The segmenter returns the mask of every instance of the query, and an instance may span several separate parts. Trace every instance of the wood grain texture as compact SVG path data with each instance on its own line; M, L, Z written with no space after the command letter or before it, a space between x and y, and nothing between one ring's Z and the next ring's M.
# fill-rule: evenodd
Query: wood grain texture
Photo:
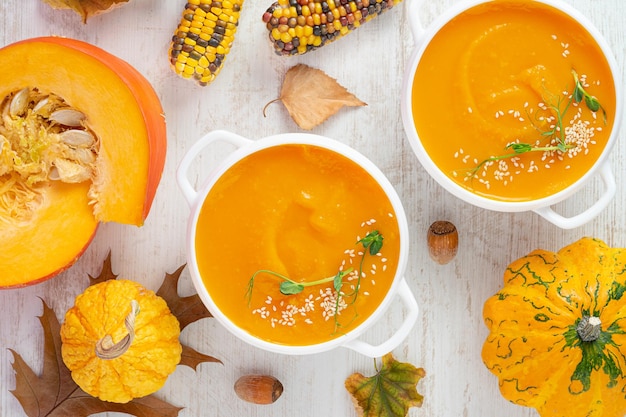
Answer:
M0 292L0 416L23 417L19 403L8 391L16 386L8 347L17 351L36 371L41 369L42 336L37 316L42 313L41 297L57 312L59 319L88 284L87 274L97 274L108 252L112 250L113 272L157 290L166 272L173 272L186 261L185 232L189 208L175 182L176 166L193 142L212 129L226 129L252 139L280 133L299 131L282 106L274 104L263 118L263 105L278 96L283 75L290 66L301 62L324 70L369 106L344 109L313 131L351 145L371 159L387 175L401 197L408 216L411 236L410 258L406 277L420 307L419 319L409 338L393 352L397 359L425 368L427 374L417 387L425 397L423 408L410 410L409 416L468 417L537 417L537 412L510 404L499 395L497 381L483 365L479 354L487 332L482 322L482 303L501 286L502 272L508 263L536 248L555 250L581 237L593 235L614 246L626 247L626 197L622 185L626 176L626 151L620 139L610 156L619 187L614 201L597 219L575 230L560 230L533 213L495 213L464 204L440 187L418 163L406 139L399 110L403 72L415 44L408 26L405 6L400 6L371 21L346 38L305 56L287 58L274 55L260 17L271 2L246 1L235 43L217 80L206 89L176 77L170 69L166 51L185 1L134 0L108 14L93 17L86 25L70 11L54 11L41 1L3 0L0 4L0 46L34 36L53 35L72 37L93 43L129 62L148 78L161 98L167 119L169 149L163 179L145 226L141 228L112 224L103 224L89 249L74 267L52 280L33 287ZM373 361L346 349L308 356L287 357L250 348L226 331L212 318L189 325L182 334L183 343L224 362L201 364L196 372L180 366L157 395L184 409L179 416L308 416L317 417L357 415L342 382L351 372L373 373ZM621 0L571 0L567 1L593 21L612 48L619 66L621 85L626 85L624 69L626 53L626 3ZM284 384L284 393L274 405L260 407L239 400L232 389L239 376L252 373L275 375ZM425 231L434 220L451 220L459 229L459 250L454 262L441 266L429 259ZM218 148L202 153L189 176L197 186L230 150ZM370 341L383 340L403 317L402 307L394 306L364 337ZM556 208L565 213L576 213L598 194L597 180ZM420 20L427 26L456 0L425 0ZM194 291L187 269L182 273L179 289L185 295Z

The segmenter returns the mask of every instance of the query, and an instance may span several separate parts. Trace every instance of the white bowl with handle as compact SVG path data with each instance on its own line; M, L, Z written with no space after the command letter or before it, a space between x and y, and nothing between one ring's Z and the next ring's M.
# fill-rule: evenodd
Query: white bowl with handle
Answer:
M229 331L242 340L256 347L273 352L292 355L312 354L326 351L339 347L346 347L370 357L380 357L397 347L408 335L415 323L418 315L418 304L404 276L408 259L409 235L406 216L400 200L392 185L380 170L368 159L352 148L335 140L317 135L301 133L282 134L263 138L254 141L227 131L217 130L209 133L197 141L187 152L180 163L177 172L177 182L191 210L187 230L188 265L194 286L202 301L217 320ZM204 202L215 183L229 168L247 156L264 149L285 144L307 144L328 149L350 159L361 167L376 180L387 196L394 210L398 225L400 240L400 250L397 269L390 287L382 301L371 315L355 328L333 339L320 343L309 345L286 345L266 341L237 326L217 305L204 284L198 265L195 246L198 218ZM234 146L235 150L224 159L221 164L213 169L202 186L196 189L189 179L189 172L196 157L204 150L218 143L223 142ZM377 345L373 345L360 339L363 333L384 315L390 304L400 299L406 313L402 322L388 339Z
M479 207L499 212L516 212L533 211L560 228L569 229L581 226L593 219L605 209L612 200L616 191L616 183L609 159L609 154L617 141L624 109L623 87L619 84L620 76L617 64L609 47L601 34L587 18L568 4L559 0L536 0L531 3L542 3L569 16L580 24L593 37L606 59L613 77L616 105L612 130L602 153L592 166L584 175L567 187L548 196L530 200L508 201L489 198L474 192L458 184L437 166L423 145L416 127L413 111L412 96L415 74L426 49L439 31L454 18L474 7L494 0L461 0L446 10L426 28L420 23L420 13L425 0L407 0L406 8L411 30L415 41L415 47L405 72L402 89L401 109L404 128L409 142L419 161L431 177L452 194L464 201ZM569 198L595 177L599 177L603 186L602 194L591 205L572 217L566 217L556 212L552 206ZM453 55L457 51L449 51Z

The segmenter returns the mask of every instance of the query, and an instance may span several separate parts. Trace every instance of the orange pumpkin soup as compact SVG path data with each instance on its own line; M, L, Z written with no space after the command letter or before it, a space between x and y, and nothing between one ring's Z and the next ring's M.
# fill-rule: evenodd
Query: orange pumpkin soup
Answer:
M299 346L321 343L337 337L361 324L379 305L388 292L398 267L400 244L399 228L394 210L383 189L369 173L348 158L325 148L300 143L270 147L251 154L237 162L222 175L208 193L198 216L195 246L199 272L210 295L223 314L237 326L254 336L272 343ZM383 246L373 255L363 247L362 238L377 236L382 236ZM281 292L281 284L291 286L292 294ZM328 277L327 283L313 283Z
M615 115L616 98L611 70L606 58L594 39L583 26L566 14L552 7L535 1L495 0L475 6L457 16L442 27L426 48L416 70L412 93L412 107L417 133L427 153L440 170L461 186L484 197L506 201L529 201L549 196L566 188L582 177L592 166L604 149L610 135Z

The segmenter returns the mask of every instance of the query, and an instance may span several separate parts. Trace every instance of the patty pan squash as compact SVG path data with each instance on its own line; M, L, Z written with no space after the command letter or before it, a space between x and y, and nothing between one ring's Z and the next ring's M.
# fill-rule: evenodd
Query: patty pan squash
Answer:
M59 37L40 37L23 40L0 48L0 225L0 289L30 285L52 277L71 266L83 254L93 237L100 222L114 222L141 226L149 213L164 167L166 148L166 127L164 113L158 96L148 81L131 65L95 46L82 41Z
M591 238L584 238L563 248L556 253L544 250L536 250L510 264L504 274L504 287L486 301L483 312L484 320L490 332L483 346L482 357L487 368L498 377L501 394L515 404L536 408L542 417L624 417L626 413L626 302L626 249L608 247L604 242Z
M180 329L179 322L169 309L165 300L133 281L120 279L106 281L89 287L76 298L74 306L68 310L61 328L62 358L77 385L85 392L104 401L122 403L154 393L163 386L167 378L175 369L181 358L182 346L179 341Z

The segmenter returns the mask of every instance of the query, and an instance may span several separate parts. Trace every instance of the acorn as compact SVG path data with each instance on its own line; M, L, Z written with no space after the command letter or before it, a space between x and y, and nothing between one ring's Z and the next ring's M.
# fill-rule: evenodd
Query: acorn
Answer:
M283 385L277 378L267 375L244 375L237 380L234 386L235 392L239 398L245 401L256 404L261 404L265 405L274 403L281 395L283 391Z
M430 225L427 235L427 243L430 257L436 262L442 265L449 263L457 254L458 246L458 232L454 224L448 221L436 221Z

